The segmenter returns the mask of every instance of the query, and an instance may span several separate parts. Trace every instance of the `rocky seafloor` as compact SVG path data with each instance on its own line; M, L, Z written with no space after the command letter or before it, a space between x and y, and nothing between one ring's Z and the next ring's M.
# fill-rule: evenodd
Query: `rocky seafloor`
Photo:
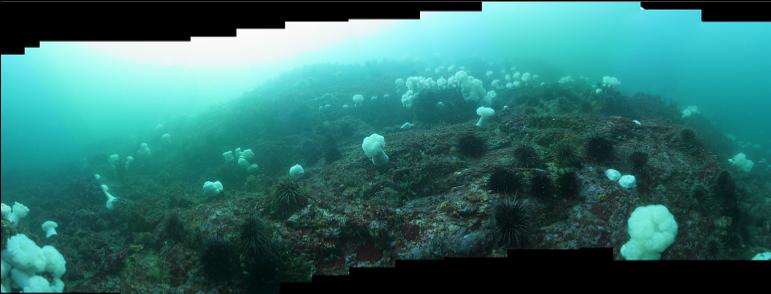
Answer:
M769 157L769 148L747 148L727 137L703 115L684 118L679 107L651 94L627 95L611 87L597 92L599 85L580 78L566 82L536 82L499 90L492 106L497 111L485 127L476 127L476 104L465 100L460 90L449 88L419 97L411 109L403 108L393 80L423 73L418 66L382 63L357 66L322 65L292 72L241 99L205 113L168 122L144 136L114 140L97 147L85 166L73 166L69 172L18 176L3 180L3 202L23 201L32 211L15 229L3 220L3 239L20 231L41 244L52 244L67 258L66 291L146 293L196 293L276 291L279 281L308 281L313 274L345 275L350 267L389 267L398 259L435 259L451 256L502 257L508 248L572 249L586 247L611 247L619 260L619 248L628 240L627 219L636 206L664 204L675 217L679 227L675 242L663 252L662 259L750 259L754 253L771 250L771 172L761 162L750 172L739 171L726 160L740 150L752 158ZM389 163L376 167L362 152L361 140L374 132L384 136ZM240 147L253 150L259 169L252 173L223 161L221 153ZM154 152L149 156L137 156L129 169L114 168L106 161L109 153L134 154L138 142L147 142ZM604 175L609 167L637 177L637 186L628 190ZM45 240L38 225L50 219L59 223L58 236ZM220 180L225 190L212 197L201 192L202 182ZM119 198L113 210L105 209L102 182ZM301 178L287 177L288 168L299 162L305 169ZM350 97L357 93L380 96L355 106ZM496 214L507 209L518 216L513 221ZM406 121L414 123L412 128L399 128ZM171 133L171 140L159 138L162 133ZM434 107L439 100L446 108Z

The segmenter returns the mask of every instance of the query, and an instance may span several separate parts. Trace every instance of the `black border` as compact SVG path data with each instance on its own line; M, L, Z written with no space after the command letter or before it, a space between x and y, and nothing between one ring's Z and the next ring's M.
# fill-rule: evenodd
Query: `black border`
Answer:
M13 1L0 1L0 21L3 37L0 49L1 54L23 54L25 48L39 47L40 41L188 41L195 36L235 36L236 28L283 28L286 21L346 21L352 19L418 19L421 11L482 11L482 1L279 1L115 1ZM701 10L703 22L728 21L771 21L771 2L765 1L643 1L640 6L645 9L676 9Z

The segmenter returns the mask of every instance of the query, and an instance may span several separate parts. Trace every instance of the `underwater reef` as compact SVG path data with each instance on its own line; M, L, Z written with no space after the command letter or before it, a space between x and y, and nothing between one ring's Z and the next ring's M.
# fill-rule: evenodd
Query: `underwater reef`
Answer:
M347 275L349 267L388 267L398 259L437 259L453 256L502 257L508 248L570 249L585 247L612 247L617 259L632 259L631 247L637 256L665 259L750 259L754 254L771 250L770 168L759 160L771 155L767 149L747 149L727 137L702 114L684 114L676 104L643 92L629 96L620 91L618 78L597 79L565 77L552 81L507 65L468 61L464 66L382 61L355 65L318 64L291 71L230 103L192 117L163 122L140 139L128 138L96 146L85 164L57 174L17 175L3 179L3 202L20 201L30 208L27 217L11 222L3 215L3 248L7 237L22 233L40 244L54 244L66 260L65 291L147 293L196 292L277 292L280 282L308 282L314 274ZM674 239L658 248L633 248L641 237L630 232L634 224L661 221L645 217L665 211L673 216L664 221L677 227L661 231ZM39 225L48 219L58 222L57 234L47 239ZM635 209L656 204L650 211Z

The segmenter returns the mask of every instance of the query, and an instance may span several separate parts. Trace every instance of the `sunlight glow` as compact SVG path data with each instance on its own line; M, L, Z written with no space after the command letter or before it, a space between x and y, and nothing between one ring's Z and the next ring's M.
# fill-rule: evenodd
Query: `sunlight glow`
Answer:
M239 29L236 37L193 37L190 42L96 42L82 43L83 46L108 54L131 59L136 62L172 66L209 67L234 67L272 64L348 40L365 37L381 31L394 24L396 20L353 20L346 22L288 22L285 29Z

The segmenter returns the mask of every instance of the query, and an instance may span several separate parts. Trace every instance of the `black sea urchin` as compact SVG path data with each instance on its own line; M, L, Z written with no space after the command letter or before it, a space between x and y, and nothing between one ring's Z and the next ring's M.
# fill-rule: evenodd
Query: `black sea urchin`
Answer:
M494 233L496 242L501 245L510 248L521 248L527 246L530 232L530 226L531 218L526 206L522 201L517 198L506 199L499 202L494 206L493 218L495 229Z

